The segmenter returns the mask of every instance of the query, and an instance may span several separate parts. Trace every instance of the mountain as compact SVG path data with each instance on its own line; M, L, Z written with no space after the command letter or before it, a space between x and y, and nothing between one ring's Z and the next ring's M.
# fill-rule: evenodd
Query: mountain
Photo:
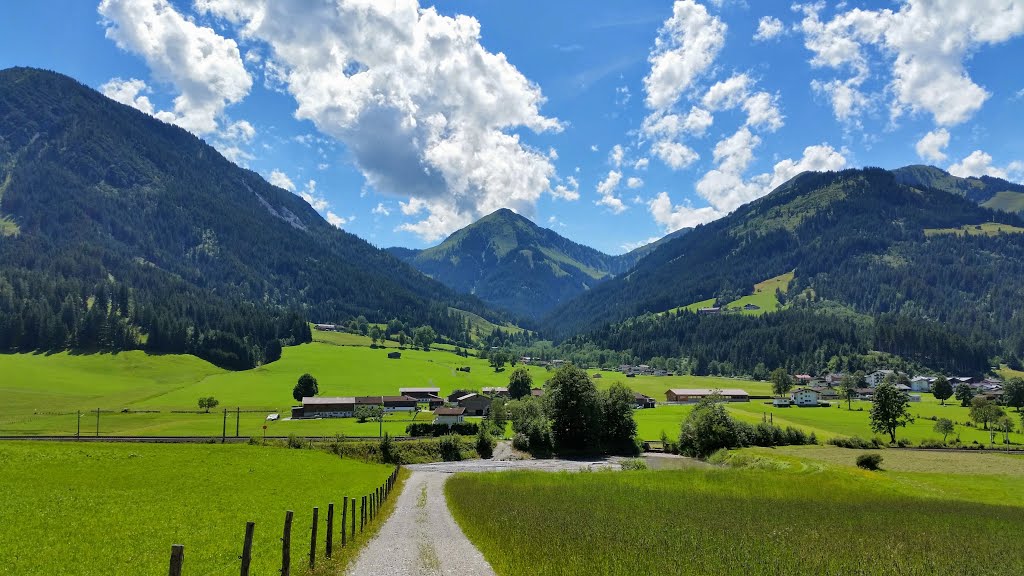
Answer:
M958 195L989 208L1010 212L1024 212L1024 185L1017 184L1001 179L987 176L963 178L955 177L936 167L920 165L913 165L891 171L899 183L923 190L939 190Z
M874 350L894 353L926 365L982 372L992 357L1024 358L1024 314L1019 307L1024 291L1024 222L1017 215L989 210L975 203L989 200L986 191L1015 191L1014 185L993 179L959 179L944 173L913 168L893 171L873 169L801 174L764 197L663 245L628 273L604 283L553 311L540 324L546 334L560 340L583 333L591 343L617 350L631 349L639 358L697 356L750 371L759 361L771 368L782 365L822 369L831 356L862 355ZM792 272L785 311L775 314L702 316L691 313L653 314L716 298L725 303L751 290L754 284ZM996 233L994 223L1002 223L1005 233Z
M498 320L478 299L458 294L355 236L331 226L302 199L237 166L192 134L111 100L66 76L30 68L12 68L0 72L0 350L18 350L75 347L126 348L142 346L161 352L191 351L229 367L246 367L267 360L266 347L275 341L294 342L309 338L305 319L337 323L362 314L376 323L396 317L414 325L429 324L441 333L456 339L465 333L465 320L449 312L449 306Z
M521 317L535 319L560 304L614 276L623 273L656 248L657 242L620 256L611 256L571 241L549 229L541 228L528 219L508 209L501 209L450 235L440 245L424 250L389 248L391 254L406 261L427 275L462 293L473 294L489 304L513 312Z

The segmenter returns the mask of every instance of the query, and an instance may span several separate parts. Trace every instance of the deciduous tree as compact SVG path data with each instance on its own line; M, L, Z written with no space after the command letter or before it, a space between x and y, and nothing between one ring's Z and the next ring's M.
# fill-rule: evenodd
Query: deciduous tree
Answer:
M974 391L967 383L959 383L955 389L955 398L960 401L962 407L969 407L971 400L974 396Z
M518 399L530 395L533 384L532 377L528 369L524 366L520 366L513 370L510 376L508 385L509 395L514 399Z
M793 379L784 368L779 368L775 369L771 374L770 381L771 379L773 393L778 396L785 396L794 387Z
M293 397L297 402L301 402L303 397L313 397L319 393L317 379L308 373L304 373L298 380L297 383L293 389Z
M1021 408L1024 407L1024 379L1019 377L1015 377L1007 380L1004 384L1003 401L1006 406L1016 408L1016 412L1021 412Z
M594 452L599 445L601 433L601 408L596 387L585 371L571 364L558 369L547 385L544 400L551 423L552 434L556 450L560 452Z
M875 390L872 401L872 407L870 411L870 419L871 427L874 432L889 434L892 443L896 443L896 429L915 421L909 410L909 398L907 394L897 389L891 381L884 381Z
M933 429L935 432L943 434L943 443L945 444L948 435L954 432L955 428L953 422L947 418L939 418L936 422Z
M988 423L996 421L1005 415L1005 411L993 401L982 396L972 397L969 413L969 417L974 421L983 425L983 430L988 430Z
M211 397L203 397L198 399L198 405L200 409L204 409L207 414L212 409L219 405L219 401L214 397L210 396Z
M951 398L954 391L952 386L945 376L939 375L932 384L932 392L935 398L940 400L940 404L944 405L945 400Z

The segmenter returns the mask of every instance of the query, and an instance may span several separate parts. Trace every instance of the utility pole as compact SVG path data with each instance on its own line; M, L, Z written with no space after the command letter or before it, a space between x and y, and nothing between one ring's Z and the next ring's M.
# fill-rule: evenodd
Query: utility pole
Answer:
M96 410L96 434L95 432L96 437L99 437L100 415L100 410L98 407Z
M223 445L226 441L226 428L227 410L228 409L224 408L223 417L222 441Z
M236 438L240 437L239 436L240 422L240 407L236 407Z

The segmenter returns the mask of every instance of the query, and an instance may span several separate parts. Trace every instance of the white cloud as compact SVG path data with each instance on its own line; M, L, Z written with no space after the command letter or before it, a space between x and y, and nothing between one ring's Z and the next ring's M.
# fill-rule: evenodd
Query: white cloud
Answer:
M621 167L623 161L624 155L624 150L622 146L616 143L609 154L609 163L616 168Z
M925 160L935 162L940 162L945 160L947 156L944 151L950 141L950 133L945 129L938 129L925 134L916 144L915 148L918 156Z
M239 27L244 39L267 44L266 60L297 102L296 118L312 121L319 131L343 142L370 185L381 193L415 200L426 218L400 227L429 240L437 239L482 215L506 206L529 216L543 193L551 193L555 170L548 155L521 142L518 130L526 128L535 132L561 131L561 123L540 113L544 100L541 90L518 71L503 54L488 52L480 43L480 23L464 14L449 18L413 0L399 0L384 3L355 0L315 3L296 10L292 4L267 0L195 0L197 10L222 17Z
M878 56L892 66L886 93L891 95L889 107L894 119L906 111L929 113L938 126L952 126L968 121L982 106L991 94L971 79L964 67L964 61L980 47L1004 42L1024 33L1024 2L1017 0L973 0L967 3L956 0L906 0L897 12L887 9L875 11L855 9L840 13L823 23L818 16L823 4L803 5L805 16L801 24L806 46L813 54L811 61L813 66L853 71L846 79L817 83L816 89L830 95L837 118L846 120L860 113L869 97L862 93L863 84L872 74L865 47L877 48Z
M152 92L144 81L134 78L126 80L119 78L114 78L109 81L100 87L100 91L106 96L118 102L135 108L151 116L154 112L154 108L148 97L142 94Z
M180 94L174 99L174 111L144 110L167 122L176 124L198 135L212 133L218 130L218 120L226 106L241 100L248 94L253 81L244 66L236 42L221 36L210 28L199 26L182 16L165 0L102 0L98 7L106 29L106 36L115 42L119 48L139 55L144 59L157 81L171 83ZM146 107L148 103L132 98L133 105Z
M646 239L634 242L629 242L623 243L620 247L623 252L628 252L655 242L661 237L655 236Z
M777 38L785 32L785 27L781 20L775 17L769 16L764 16L759 19L758 28L753 38L758 41L765 41Z
M550 147L547 155L549 159L553 160L557 160L559 156L557 151L554 147Z
M312 206L316 211L322 213L330 207L330 203L321 195L316 190L317 185L316 181L311 179L307 183L304 189L296 193Z
M677 0L674 4L672 17L666 20L660 30L649 58L651 70L644 80L647 106L654 110L665 110L672 106L697 78L709 68L724 45L727 26L718 18L710 15L705 7L691 0Z
M378 205L372 210L372 214L383 216L390 216L390 210L382 203L378 203Z
M247 121L241 120L232 123L221 133L221 137L227 140L248 143L253 139L256 133L255 128Z
M697 160L699 156L694 150L679 142L665 141L659 141L652 146L651 151L654 155L663 161L666 165L675 170L680 170L687 167Z
M633 166L635 170L646 170L649 165L649 159L645 157L639 159L635 162Z
M273 169L267 181L273 185L292 192L296 192L296 187L293 181L282 171L275 169Z
M782 114L778 109L777 98L764 91L752 92L753 82L747 74L735 74L726 80L718 82L710 87L701 100L703 105L713 111L729 110L740 107L747 113L746 125L774 132L784 125ZM706 124L710 125L711 121L710 115Z
M713 123L713 117L710 112L702 108L694 106L685 116L673 113L652 113L643 120L641 131L643 135L656 141L672 140L684 135L703 136L706 131Z
M949 166L948 171L952 175L960 177L973 177L988 176L1005 179L1009 178L1008 170L997 167L992 164L993 159L991 155L981 150L976 150L959 162ZM1019 172L1019 162L1014 162L1009 166Z
M622 179L622 172L613 170L608 173L607 177L599 183L596 188L601 197L595 204L606 206L615 214L619 214L627 209L624 203L615 194L616 191Z
M590 147L590 151L593 152L598 152L599 150L598 146L596 144L592 144Z
M644 182L641 178L637 177L631 177L627 179L626 186L631 189L635 189L639 188L643 186Z
M776 163L772 172L757 175L748 180L741 175L753 160L753 151L759 143L759 138L742 127L737 133L719 142L715 149L715 158L718 166L704 175L697 185L697 192L710 206L695 208L689 200L680 205L673 205L667 192L662 192L648 204L649 211L657 223L664 226L666 233L712 221L722 217L743 204L764 196L788 180L804 171L818 171L837 170L845 167L847 162L842 154L826 144L806 147L800 160L787 159Z
M355 218L349 218L347 219L339 216L332 212L328 211L326 214L326 220L332 225L338 228L342 228L345 224L350 222Z
M564 182L556 185L552 192L555 197L570 201L574 201L578 200L580 196L579 191L579 184L576 178L570 175L571 176L566 177Z
M702 102L704 106L713 111L732 109L742 104L750 91L751 81L747 74L735 74L726 80L717 82L709 88L703 97Z

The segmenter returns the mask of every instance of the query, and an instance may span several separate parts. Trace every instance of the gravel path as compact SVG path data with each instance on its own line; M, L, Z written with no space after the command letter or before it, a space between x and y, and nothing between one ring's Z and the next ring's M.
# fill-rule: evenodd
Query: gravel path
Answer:
M482 575L494 575L493 570L483 556L465 536L448 510L443 490L444 484L450 474L458 472L480 472L525 469L553 471L573 471L588 468L619 468L617 458L594 460L518 460L512 461L478 460L411 465L405 467L411 472L396 503L396 508L375 537L369 542L348 572L351 576Z

